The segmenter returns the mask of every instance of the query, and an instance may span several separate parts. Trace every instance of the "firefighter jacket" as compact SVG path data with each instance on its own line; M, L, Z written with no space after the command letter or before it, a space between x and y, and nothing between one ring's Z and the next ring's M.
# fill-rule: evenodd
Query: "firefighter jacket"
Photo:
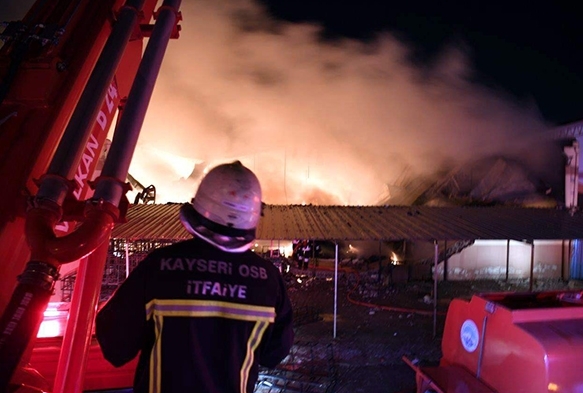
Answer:
M105 358L116 367L123 365L140 353L134 380L134 392L166 393L177 392L210 393L249 393L253 391L258 377L258 365L273 368L286 357L293 343L292 308L279 270L272 264L251 251L232 253L222 251L202 240L196 238L158 249L150 253L133 271L99 312L96 319L96 335Z

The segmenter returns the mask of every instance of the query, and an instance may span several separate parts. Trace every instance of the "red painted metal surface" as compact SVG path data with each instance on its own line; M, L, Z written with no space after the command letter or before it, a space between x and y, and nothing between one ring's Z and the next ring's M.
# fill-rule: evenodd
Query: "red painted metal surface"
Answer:
M454 365L437 367L419 366L404 356L403 360L416 371L416 393L425 393L429 391L437 393L497 393L481 381L463 367Z
M0 119L5 119L0 126L0 177L3 189L3 202L0 206L0 263L0 273L5 283L0 291L0 313L4 310L17 276L21 273L28 258L28 248L24 238L24 219L27 196L36 193L35 179L39 179L46 170L67 122L111 30L113 13L123 2L110 0L101 2L84 1L70 2L70 7L59 7L57 2L38 2L22 21L29 26L42 23L67 26L56 45L41 45L35 42L25 48L9 42L0 49L0 73L5 83L11 67L18 67L5 98L0 107ZM14 55L20 52L21 63L15 64ZM76 4L77 10L72 12Z
M87 258L83 258L80 262L68 320L57 368L56 377L53 388L53 392L79 392L83 390L83 384L87 355L90 343L93 324L101 286L101 281L93 278L102 277L108 250L109 242L105 241L93 252ZM111 231L109 230L105 233L109 236Z
M86 355L99 350L96 345L88 347L109 237L114 223L120 216L120 204L101 200L87 204L83 201L91 194L88 184L120 99L128 94L141 59L143 32L149 35L154 29L139 23L151 21L157 0L139 0L125 8L123 0L107 0L96 2L88 0L60 1L43 1L36 2L19 27L25 27L0 49L0 128L0 180L3 184L4 198L0 210L0 272L4 284L0 290L0 313L3 327L20 317L12 311L29 284L21 281L16 289L17 277L26 266L28 277L35 279L35 263L43 263L54 268L91 254L92 263L81 265L80 289L71 309L71 322L67 328L64 345L57 349L58 363L52 356L51 365L59 364L55 379L55 390L62 392L77 392L81 389L112 388L111 380L123 379L122 387L129 386L124 370L83 378ZM29 295L35 299L34 311L41 305L47 281L38 283L39 289ZM22 349L14 345L1 354L12 363L19 360ZM85 133L89 128L82 122L93 121L82 115L93 108L97 117L92 134ZM20 368L14 375L17 385L32 378ZM115 25L130 27L129 39L123 34L111 34ZM63 192L53 187L63 183L70 194L63 203ZM66 224L68 220L82 223L71 232ZM27 208L27 203L40 189L42 196ZM12 370L12 365L2 373L2 387ZM105 94L105 100L99 114L91 101L98 105ZM105 362L99 355L88 369ZM29 326L40 324L40 318L27 319ZM113 77L108 94L101 93L106 86ZM179 29L174 22L172 35L176 37ZM12 334L2 327L4 338ZM22 363L27 363L28 352L22 357ZM95 98L88 96L88 91L97 93ZM9 355L16 348L18 357ZM27 333L19 336L18 340L26 339ZM116 88L114 73L120 83ZM114 181L125 181L122 175ZM132 159L129 152L123 159ZM85 381L94 381L85 388ZM103 56L106 52L117 56ZM31 352L38 354L36 346Z
M58 236L53 232L56 222L55 215L51 213L51 209L41 208L34 208L28 211L26 225L26 234L31 250L31 259L43 261L59 266L64 263L72 262L86 256L108 239L118 214L117 209L104 203L103 205L87 205L84 222L74 231L64 236Z
M443 357L438 368L418 371L425 372L426 379L440 385L439 379L451 374L446 371L455 368L463 369L474 378L499 393L520 393L577 392L583 390L583 375L580 370L583 359L583 304L581 291L557 292L501 293L474 295L469 301L458 299L452 301L447 314L442 344ZM457 391L441 386L444 392ZM454 381L462 382L460 377L454 377Z
M137 362L137 358L123 366L118 368L114 367L103 358L100 348L95 338L92 336L86 355L86 364L84 372L82 385L84 390L98 390L132 388L135 369ZM40 375L45 387L50 388L54 385L57 372L57 365L63 341L62 337L50 338L38 339L30 357L30 367L38 372Z

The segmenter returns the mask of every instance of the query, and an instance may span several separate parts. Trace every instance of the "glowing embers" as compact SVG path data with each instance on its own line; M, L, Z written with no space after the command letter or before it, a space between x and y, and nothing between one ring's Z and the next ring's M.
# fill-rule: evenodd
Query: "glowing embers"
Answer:
M399 257L395 252L391 252L391 255L390 260L392 265L398 265L402 264L402 261L400 261Z

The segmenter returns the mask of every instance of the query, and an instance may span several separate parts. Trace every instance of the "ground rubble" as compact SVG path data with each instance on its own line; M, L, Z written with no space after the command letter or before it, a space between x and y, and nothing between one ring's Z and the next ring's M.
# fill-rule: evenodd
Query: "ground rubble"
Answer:
M256 392L276 393L281 392L360 392L415 393L414 371L404 362L403 357L424 365L438 364L441 354L441 337L448 305L453 298L470 298L473 293L484 292L529 291L529 280L492 280L439 282L437 288L437 304L433 300L434 282L422 281L388 284L379 278L376 271L361 271L341 272L336 283L334 272L308 271L291 271L286 277L288 291L294 307L296 340L290 354L276 370L262 370ZM537 280L533 285L534 291L568 289L570 284L560 280Z

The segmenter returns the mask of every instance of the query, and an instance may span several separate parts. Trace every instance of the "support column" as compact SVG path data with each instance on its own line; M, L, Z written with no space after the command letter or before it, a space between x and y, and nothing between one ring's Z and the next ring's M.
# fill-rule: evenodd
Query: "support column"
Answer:
M444 271L443 280L444 282L448 280L448 252L447 241L448 240L444 241Z
M433 293L434 291L433 302L433 337L435 338L437 334L437 293L438 271L437 271L439 255L439 249L438 242L434 240L434 275L433 273L434 281L434 288Z
M335 257L334 280L334 310L333 333L333 337L335 340L337 333L337 311L338 277L338 243L336 243L335 246Z
M532 292L533 290L534 270L534 240L532 240L531 243L531 255L530 268L529 287L529 291Z
M509 253L510 241L511 240L507 239L506 258L506 267L505 280L508 281L509 279Z

